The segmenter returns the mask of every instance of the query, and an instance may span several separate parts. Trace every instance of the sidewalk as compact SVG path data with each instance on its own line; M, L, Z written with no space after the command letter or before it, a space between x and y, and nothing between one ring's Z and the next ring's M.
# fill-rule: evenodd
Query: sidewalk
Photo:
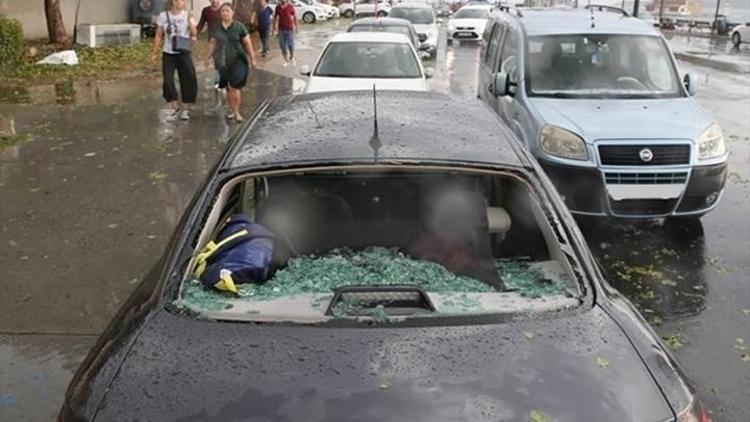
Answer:
M726 72L750 74L750 48L744 44L740 49L736 49L727 38L708 38L700 36L689 36L666 32L664 33L677 59Z

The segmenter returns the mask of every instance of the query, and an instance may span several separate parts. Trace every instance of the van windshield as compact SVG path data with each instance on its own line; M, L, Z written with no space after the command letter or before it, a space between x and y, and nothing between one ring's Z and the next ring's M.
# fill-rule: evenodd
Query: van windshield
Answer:
M528 47L529 70L527 79L531 95L555 97L590 98L666 98L678 97L682 95L674 66L667 48L661 38L653 36L609 35L586 35L531 36Z

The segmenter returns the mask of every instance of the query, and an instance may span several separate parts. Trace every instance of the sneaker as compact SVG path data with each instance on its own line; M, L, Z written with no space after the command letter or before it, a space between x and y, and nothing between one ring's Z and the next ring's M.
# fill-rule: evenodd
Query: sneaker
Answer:
M235 113L231 112L230 112L228 113L227 113L226 117L228 120L232 120L235 119Z
M292 66L296 66L296 60L292 58L291 60L291 64Z
M190 118L189 112L186 108L179 113L179 118L184 121L189 120Z
M241 122L245 119L238 113L237 114L236 112L234 117L236 122Z
M167 121L175 121L179 119L181 111L180 109L173 109L167 117Z
M261 53L261 55L264 59L267 55L267 51L266 53L265 51Z
M285 68L289 66L289 62L287 61L285 61L282 66L283 67Z

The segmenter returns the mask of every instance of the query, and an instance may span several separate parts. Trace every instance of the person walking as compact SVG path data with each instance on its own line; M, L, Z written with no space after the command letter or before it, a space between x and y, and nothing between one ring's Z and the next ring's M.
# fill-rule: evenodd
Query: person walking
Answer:
M212 34L207 55L205 59L206 65L213 59L215 67L219 70L220 78L219 87L227 89L228 119L240 122L244 119L240 113L241 89L245 86L249 72L249 66L256 67L256 61L250 37L246 28L242 23L234 21L234 11L230 3L223 3L220 8L221 21Z
M273 18L275 12L273 8L268 4L267 0L258 0L258 9L256 14L257 18L257 24L262 47L261 56L265 58L269 51L269 40L272 28Z
M154 39L151 60L154 65L157 61L159 48L162 50L163 96L166 101L170 103L172 110L169 120L190 120L188 105L195 103L197 96L197 80L191 52L192 45L197 36L195 20L191 13L184 9L186 0L166 0L166 10L158 15L156 34ZM177 70L180 82L180 88L179 93L175 87L174 74Z
M220 9L221 4L220 0L210 0L210 4L202 9L200 18L197 27L197 34L199 35L203 32L203 28L207 28L208 39L210 42L211 35L216 27L221 22ZM218 89L220 77L218 70L215 68L214 77L214 89Z
M276 7L274 17L275 32L279 38L280 47L284 58L284 62L283 66L286 67L290 64L295 65L294 54L294 35L298 30L295 8L288 0L282 0Z

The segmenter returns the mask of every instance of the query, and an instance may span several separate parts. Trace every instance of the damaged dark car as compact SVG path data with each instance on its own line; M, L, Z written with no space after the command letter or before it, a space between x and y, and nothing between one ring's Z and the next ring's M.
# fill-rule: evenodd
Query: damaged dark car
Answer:
M489 108L480 103L432 93L352 92L287 97L264 103L230 141L226 151L191 202L166 251L111 322L72 379L60 416L61 421L153 420L158 421L475 421L479 420L618 421L705 421L709 417L668 351L629 302L606 283L576 225L550 181L512 133ZM434 116L452 109L452 121L435 121Z

